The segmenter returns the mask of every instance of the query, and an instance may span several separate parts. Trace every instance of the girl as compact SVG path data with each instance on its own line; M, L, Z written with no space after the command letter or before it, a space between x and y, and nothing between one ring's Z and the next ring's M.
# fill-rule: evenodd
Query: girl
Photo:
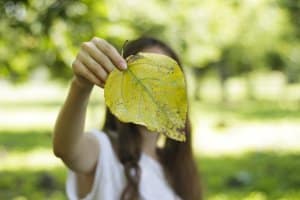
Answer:
M199 179L191 148L191 135L189 119L186 123L186 142L178 142L167 138L162 147L157 147L158 133L151 132L142 126L129 123L122 123L106 108L106 116L103 131L93 130L84 134L84 127L86 111L93 84L103 88L108 75L113 70L127 70L126 62L112 45L100 38L94 38L90 41L83 43L79 52L72 66L74 77L71 83L69 93L57 119L54 132L53 147L55 155L60 158L70 170L67 179L67 195L69 199L102 200L185 200L201 200ZM171 48L159 40L152 38L141 38L129 43L124 50L124 57L141 52L147 52L164 54L173 58L180 64L179 59Z

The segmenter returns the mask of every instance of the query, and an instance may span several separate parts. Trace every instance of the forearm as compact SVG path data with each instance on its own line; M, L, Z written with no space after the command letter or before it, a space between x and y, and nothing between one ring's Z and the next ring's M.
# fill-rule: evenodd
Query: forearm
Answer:
M66 100L60 112L55 125L53 143L53 148L55 155L64 159L72 159L72 156L76 156L76 151L81 141L84 131L85 120L87 107L88 102L92 87L83 87L74 79L71 84L70 90Z
M53 150L56 156L61 158L68 167L76 172L85 173L92 173L98 160L98 158L100 147L98 142L93 134L84 134L84 128L87 106L92 88L93 84L103 88L106 80L109 74L116 66L121 70L126 69L126 62L114 47L103 39L94 37L91 41L85 42L82 44L80 50L72 64L72 70L76 78L72 82L67 98L60 112L55 125L53 143Z

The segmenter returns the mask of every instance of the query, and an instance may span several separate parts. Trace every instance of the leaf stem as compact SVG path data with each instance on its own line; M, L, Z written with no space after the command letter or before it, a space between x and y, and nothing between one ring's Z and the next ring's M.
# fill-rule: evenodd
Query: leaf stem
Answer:
M124 55L124 49L128 43L129 41L130 40L126 40L122 46L121 51L121 56L124 57L123 53Z

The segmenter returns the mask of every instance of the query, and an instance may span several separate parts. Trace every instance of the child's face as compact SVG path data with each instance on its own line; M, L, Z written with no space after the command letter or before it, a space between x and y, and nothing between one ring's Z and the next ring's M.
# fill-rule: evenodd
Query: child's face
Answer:
M142 52L149 53L153 53L162 54L168 56L169 56L169 54L159 47L157 46L151 46L153 47L149 47L142 50ZM150 131L145 127L143 126L138 126L139 130L141 131L139 132L146 133L146 136L149 136L143 139L147 139L146 140L153 137L157 139L156 140L158 139L158 135L157 133L155 134L150 134L146 132L152 132ZM154 133L153 131L152 133Z

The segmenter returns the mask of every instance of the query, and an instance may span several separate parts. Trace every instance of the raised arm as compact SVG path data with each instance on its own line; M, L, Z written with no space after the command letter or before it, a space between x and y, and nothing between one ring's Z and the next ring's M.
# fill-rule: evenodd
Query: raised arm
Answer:
M126 69L126 63L114 47L104 40L99 38L93 38L91 41L83 43L79 52L75 60L72 65L74 75L67 98L60 112L55 125L53 141L53 150L55 155L63 160L64 163L71 169L76 172L83 174L88 174L92 172L96 165L99 151L99 145L91 134L83 134L87 107L91 91L92 91L93 85L97 85L103 88L108 74L116 67L122 70Z

